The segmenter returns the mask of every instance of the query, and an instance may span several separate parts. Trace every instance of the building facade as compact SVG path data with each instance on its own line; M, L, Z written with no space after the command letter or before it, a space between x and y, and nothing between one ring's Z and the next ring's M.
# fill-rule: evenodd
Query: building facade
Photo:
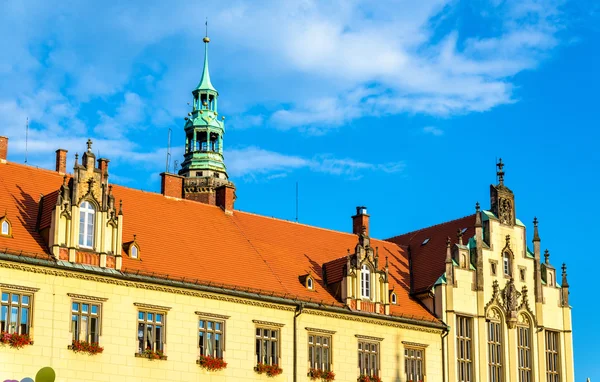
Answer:
M357 206L349 232L338 232L234 210L235 188L226 171L223 147L224 117L218 115L218 93L211 82L208 67L208 37L204 37L205 57L202 79L193 92L193 104L184 127L186 136L184 160L178 174L162 173L160 195L109 183L109 160L94 156L90 139L81 158L75 154L71 173L67 171L67 150L57 149L55 172L7 161L8 137L0 137L0 253L0 380L33 377L41 367L52 367L58 381L225 381L264 380L409 381L573 381L570 311L565 269L561 285L556 283L557 271L547 259L541 264L537 221L532 252L525 245L525 226L514 216L514 194L501 182L492 188L491 208L462 219L383 241L370 238L368 209ZM445 232L461 226L455 242Z

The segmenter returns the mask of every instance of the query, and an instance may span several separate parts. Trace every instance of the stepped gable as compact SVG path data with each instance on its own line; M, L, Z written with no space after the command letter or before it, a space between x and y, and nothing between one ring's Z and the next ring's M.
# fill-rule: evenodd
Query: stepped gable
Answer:
M457 243L457 230L467 229L463 234L463 243L467 244L470 238L475 236L475 213L461 218L414 231L390 238L385 240L406 248L410 253L413 282L413 293L419 293L429 290L435 283L445 272L446 242L449 236L452 243Z
M258 293L339 306L344 306L323 283L322 265L345 256L349 248L354 248L357 242L357 235L329 230L257 215L236 210L233 214L227 214L217 206L181 199L166 197L162 195L114 185L112 191L116 201L122 200L123 222L123 243L136 242L139 248L138 259L131 258L123 248L123 273L137 273L159 277L222 286L226 289L250 290ZM0 209L5 209L12 226L13 238L0 237L0 251L54 260L47 247L47 239L39 231L39 220L46 221L41 215L45 209L40 207L41 196L55 193L63 183L63 175L52 171L8 162L0 165ZM405 250L391 242L371 240L372 246L377 246L382 260L386 255L389 260L389 287L397 293L397 304L391 306L390 314L428 321L438 320L418 302L409 296L408 267ZM311 273L315 281L315 290L309 290L299 280L299 276Z

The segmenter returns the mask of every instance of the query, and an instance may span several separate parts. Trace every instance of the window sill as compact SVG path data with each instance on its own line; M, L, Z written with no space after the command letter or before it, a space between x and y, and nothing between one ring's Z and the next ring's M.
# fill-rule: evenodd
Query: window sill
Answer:
M134 356L137 358L146 358L150 360L167 360L167 356L165 355L159 357L161 358L150 358L147 356L142 354L136 353L134 353Z

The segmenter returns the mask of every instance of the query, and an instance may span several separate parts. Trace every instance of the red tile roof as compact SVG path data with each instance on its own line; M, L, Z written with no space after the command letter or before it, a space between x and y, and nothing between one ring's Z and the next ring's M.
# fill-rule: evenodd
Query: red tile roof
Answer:
M401 246L406 247L410 252L411 264L413 280L413 292L417 293L428 290L433 286L440 276L442 276L445 272L446 245L447 237L450 237L453 244L457 242L457 231L466 228L466 230L463 234L463 243L466 245L471 237L475 235L474 227L475 221L475 214L411 232L387 239L389 241Z
M177 278L233 288L259 290L266 293L337 306L343 306L324 285L322 278L322 265L346 255L348 248L354 248L357 242L357 235L319 228L239 211L227 216L220 208L196 202L165 197L161 195L115 185L112 190L116 200L123 199L123 242L132 242L134 234L139 247L139 259L130 259L123 250L123 272L148 274L160 277ZM0 209L6 208L13 227L13 238L0 237L0 250L40 253L49 259L47 245L35 229L41 195L48 195L59 189L64 177L55 172L9 162L0 166ZM430 321L438 321L427 309L409 296L408 264L405 251L394 243L372 239L371 246L378 246L382 257L388 256L390 265L390 287L397 292L398 304L391 307L392 314ZM307 290L298 278L310 272L316 281L314 290Z

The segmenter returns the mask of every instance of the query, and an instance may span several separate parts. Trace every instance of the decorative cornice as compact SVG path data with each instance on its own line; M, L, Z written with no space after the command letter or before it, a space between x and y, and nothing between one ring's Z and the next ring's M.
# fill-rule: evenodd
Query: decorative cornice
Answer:
M284 324L278 323L265 321L257 320L252 320L252 322L258 325L276 327L280 328L284 326L286 325Z
M76 294L71 293L67 293L68 296L75 299L82 300L88 300L93 301L104 302L108 300L108 298L106 298L91 296Z
M331 334L332 335L336 333L336 331L334 331L322 329L317 328L305 327L306 330L310 332L321 333L327 334Z
M360 335L356 334L355 337L359 339L367 340L372 341L378 341L380 342L384 340L384 338L370 336Z
M195 314L202 317L213 318L225 320L230 318L230 316L217 314L213 313L209 313L196 311Z
M22 291L34 293L40 290L39 289L39 288L28 287L24 286L7 284L0 283L0 289L4 290L6 289L18 291Z
M303 313L332 318L364 323L398 328L423 332L439 334L444 329L440 328L438 329L407 324L388 320L379 320L371 318L346 314L342 314L331 312L318 310L304 309Z
M142 303L134 303L134 305L138 307L152 310L165 311L170 311L171 309L171 307L167 307L155 305L148 304Z
M406 341L401 341L402 344L406 346L413 347L422 348L426 348L430 345L426 344L424 344L412 342Z

